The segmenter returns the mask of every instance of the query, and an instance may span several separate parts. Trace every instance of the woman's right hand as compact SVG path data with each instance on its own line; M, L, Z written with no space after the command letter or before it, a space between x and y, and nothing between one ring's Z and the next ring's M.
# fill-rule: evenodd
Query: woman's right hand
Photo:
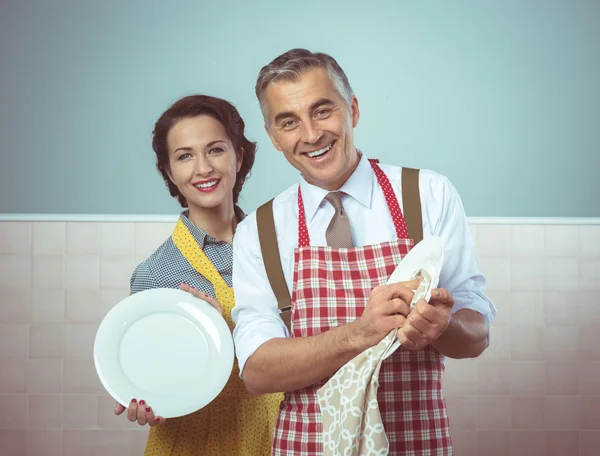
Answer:
M115 415L120 415L127 409L127 418L132 422L137 422L141 427L147 424L152 427L163 423L166 421L163 417L155 416L151 407L143 400L137 401L134 397L127 408L118 402L114 411Z
M222 317L223 315L223 311L221 306L219 302L214 298L208 295L185 283L181 283L180 289L189 293L198 298L203 300L207 302L217 310Z

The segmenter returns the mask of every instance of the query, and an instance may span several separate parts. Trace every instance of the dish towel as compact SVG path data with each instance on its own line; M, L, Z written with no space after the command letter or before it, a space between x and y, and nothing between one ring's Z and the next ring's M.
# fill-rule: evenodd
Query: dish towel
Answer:
M386 456L389 451L389 444L382 421L377 400L377 393L379 386L379 372L383 361L391 355L400 345L397 336L397 330L393 329L379 344L361 353L341 368L317 393L323 421L323 456ZM420 298L429 299L434 283L430 274L421 268L412 278L423 278L413 297L410 307L412 309Z

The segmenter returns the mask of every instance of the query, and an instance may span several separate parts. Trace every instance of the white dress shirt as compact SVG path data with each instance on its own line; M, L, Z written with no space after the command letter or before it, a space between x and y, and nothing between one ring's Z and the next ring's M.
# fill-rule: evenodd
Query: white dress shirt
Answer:
M491 322L496 313L495 307L484 294L486 281L478 263L473 240L459 195L447 178L429 170L420 170L419 183L423 222L423 236L440 236L444 247L444 260L438 287L447 289L453 294L455 301L453 312L465 308L476 310ZM237 228L233 243L233 284L236 303L231 315L236 325L233 334L241 373L247 360L263 343L273 338L289 337L289 333L279 315L278 304L267 277L264 265L257 231L256 212L252 212ZM363 156L354 172L340 190L344 192L343 205L350 222L354 246L373 245L398 238L383 192L367 159ZM295 184L276 197L273 203L274 220L284 275L291 295L293 282L294 250L298 244L298 185ZM302 178L300 182L311 246L326 246L325 232L335 210L325 198L328 191L310 184ZM402 209L401 180L401 167L379 164L391 183Z

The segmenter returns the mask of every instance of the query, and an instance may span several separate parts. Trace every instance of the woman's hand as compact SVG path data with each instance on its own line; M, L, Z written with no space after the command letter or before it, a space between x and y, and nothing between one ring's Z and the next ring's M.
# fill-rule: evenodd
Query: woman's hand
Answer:
M147 424L152 427L163 423L166 421L163 417L155 416L151 407L142 400L138 401L134 398L133 398L126 409L123 405L117 403L114 413L117 415L121 415L127 409L127 418L132 422L137 422L141 427Z
M220 304L217 300L206 294L196 289L185 283L180 284L180 289L189 293L198 298L203 300L207 302L211 305L218 311L221 316L223 316L223 312L222 308Z

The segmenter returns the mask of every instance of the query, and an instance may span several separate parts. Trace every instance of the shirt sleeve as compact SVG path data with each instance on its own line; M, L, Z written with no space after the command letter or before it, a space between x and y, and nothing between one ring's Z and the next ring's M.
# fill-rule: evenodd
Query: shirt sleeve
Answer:
M444 256L442 270L440 276L439 287L448 289L453 295L455 301L453 312L466 308L474 310L482 314L490 324L496 314L496 310L493 304L485 295L486 280L479 266L474 243L465 212L459 195L455 188L447 178L440 176L441 180L432 186L433 200L439 203L435 205L439 210L434 210L430 222L433 230L433 234L440 237L444 246Z
M267 277L260 248L256 220L256 214L252 212L237 228L233 244L233 284L235 295L235 306L232 311L232 317L235 323L235 327L233 335L240 372L242 375L246 360L263 344L272 338L284 338L289 336L288 331L279 314L278 304Z
M130 282L130 295L143 291L150 289L158 288L158 285L146 261L144 261L137 266L134 271L131 277Z

